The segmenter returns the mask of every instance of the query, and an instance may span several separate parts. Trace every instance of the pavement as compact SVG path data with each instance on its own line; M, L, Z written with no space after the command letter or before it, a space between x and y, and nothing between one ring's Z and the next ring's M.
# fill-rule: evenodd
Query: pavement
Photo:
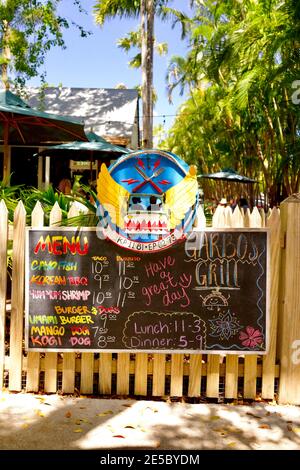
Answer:
M176 402L127 399L104 399L81 396L44 395L25 393L11 393L3 390L0 394L0 450L118 450L179 450L183 451L202 450L300 450L300 406L279 406L274 402L267 403L255 402L250 405L210 404L196 404Z

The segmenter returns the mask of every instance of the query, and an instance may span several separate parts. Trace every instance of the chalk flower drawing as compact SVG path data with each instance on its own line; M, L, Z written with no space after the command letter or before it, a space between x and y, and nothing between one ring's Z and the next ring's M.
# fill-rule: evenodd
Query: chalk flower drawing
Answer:
M226 312L220 313L217 319L209 320L211 331L210 336L215 337L219 337L222 341L224 338L228 340L228 339L236 334L242 327L236 317L229 310Z
M247 347L253 348L259 345L263 342L263 336L260 330L254 328L250 326L246 326L246 332L242 331L239 336L239 338L242 342L242 346L243 345Z

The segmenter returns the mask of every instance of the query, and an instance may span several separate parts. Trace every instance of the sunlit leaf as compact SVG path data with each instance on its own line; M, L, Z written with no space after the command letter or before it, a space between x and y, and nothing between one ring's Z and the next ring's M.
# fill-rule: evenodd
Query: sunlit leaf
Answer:
M232 441L228 443L227 446L228 447L230 447L231 448L236 446L236 442Z
M113 414L113 411L112 410L108 410L97 414L96 416L105 416Z
M35 398L41 402L41 403L45 402L45 398L44 397L36 396L38 397L33 397Z
M220 416L214 415L213 414L210 418L210 421L215 421L220 419Z
M228 432L235 433L240 433L242 432L241 429L237 428L233 426L230 426L227 428Z
M148 431L144 428L139 426L139 430L142 432L146 433Z

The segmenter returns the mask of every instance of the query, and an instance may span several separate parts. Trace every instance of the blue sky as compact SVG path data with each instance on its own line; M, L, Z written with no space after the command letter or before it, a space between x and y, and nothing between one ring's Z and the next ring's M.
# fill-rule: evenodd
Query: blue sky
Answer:
M141 82L141 71L128 68L128 62L135 52L127 54L117 47L116 43L119 38L125 36L128 32L138 28L139 19L116 19L107 21L102 28L96 25L92 13L92 9L97 0L82 0L82 4L87 11L89 15L80 15L71 5L71 0L63 0L60 12L63 16L76 21L94 34L86 38L81 38L78 32L73 28L66 32L64 36L67 49L55 48L48 53L45 65L47 73L47 82L55 87L59 84L70 87L88 87L111 88L122 82L130 89ZM154 85L159 98L153 113L158 117L154 117L154 125L163 124L167 130L174 119L172 115L176 114L178 107L184 99L178 92L174 93L172 106L168 102L165 77L168 63L172 55L185 55L186 45L180 38L180 26L176 26L173 30L170 23L155 21L155 35L158 42L167 42L169 47L168 55L161 57L155 54L154 61ZM189 0L175 0L170 6L188 11ZM33 79L29 84L33 86L39 86L39 79Z

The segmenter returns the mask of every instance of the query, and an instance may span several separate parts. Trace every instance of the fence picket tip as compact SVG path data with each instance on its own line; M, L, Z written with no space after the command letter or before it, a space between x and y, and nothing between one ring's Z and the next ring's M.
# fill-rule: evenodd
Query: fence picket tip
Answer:
M8 213L7 205L6 204L4 199L1 199L0 202L0 211L4 213Z
M200 230L206 227L206 219L205 214L201 205L199 203L199 206L197 210L196 221L196 222L193 228L195 229L193 230Z
M20 200L17 205L14 211L14 213L15 217L18 213L18 215L20 214L24 215L25 214L26 216L26 210L24 205L22 201Z
M40 201L37 201L32 211L32 214L36 212L37 211L43 211L43 208Z
M243 217L240 211L240 209L238 205L236 205L232 214L231 223L232 221L232 227L239 228L243 227L244 225Z
M32 227L37 228L43 227L44 225L44 211L40 201L37 201L33 210L31 214L31 221Z
M61 212L61 209L57 201L56 201L51 210L51 212L59 212L57 211Z
M280 209L276 207L273 207L269 213L267 215L267 225L271 224L269 223L274 223L275 221L280 220Z
M70 208L68 212L68 216L69 220L70 218L78 216L80 214L80 210L79 209L75 204L71 204Z
M253 228L261 228L263 225L263 221L261 217L261 215L257 207L255 206L250 214L250 226Z
M50 213L50 225L52 225L52 226L60 224L62 217L62 211L57 201L56 201Z

